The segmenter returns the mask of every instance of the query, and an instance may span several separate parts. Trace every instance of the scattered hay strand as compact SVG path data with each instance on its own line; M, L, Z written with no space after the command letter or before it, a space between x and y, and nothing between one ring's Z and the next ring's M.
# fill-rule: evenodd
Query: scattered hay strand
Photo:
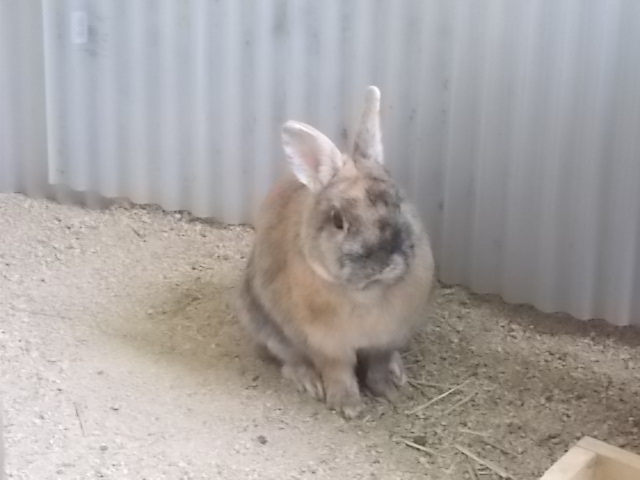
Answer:
M469 458L477 463L486 467L499 476L504 479L514 479L514 477L507 472L503 468L488 460L482 458L465 448L459 445L453 446L460 452Z
M80 414L80 410L78 405L75 401L73 404L76 416L78 420L81 432L83 437L85 437L85 431L84 424L82 418Z
M515 453L497 444L492 442L485 438L481 438L482 441L489 446L508 455L514 456L518 456Z
M476 469L474 463L470 460L468 459L467 466L470 478L473 480L479 480L479 477Z
M463 405L473 399L473 397L479 392L475 391L469 395L464 398L445 411L443 415L446 415L450 413L457 408Z
M476 431L472 430L459 428L458 430L459 432L482 437L491 437L494 435L488 434L490 433Z
M493 476L493 472L489 469L483 465L477 465L476 468L476 470L479 476L484 476L489 475Z
M401 438L397 439L407 446L434 456L446 457L446 456L435 451L431 449L418 444L408 440Z
M405 412L407 415L411 415L423 410L440 400L445 398L456 391L461 389L465 385L468 383L468 380L458 385L451 388L445 392L432 399L428 402L424 404L418 406L410 410Z
M414 380L410 379L409 378L408 383L417 388L422 387L445 388L449 389L450 388L454 387L456 385L451 384L447 384L428 382L420 380Z

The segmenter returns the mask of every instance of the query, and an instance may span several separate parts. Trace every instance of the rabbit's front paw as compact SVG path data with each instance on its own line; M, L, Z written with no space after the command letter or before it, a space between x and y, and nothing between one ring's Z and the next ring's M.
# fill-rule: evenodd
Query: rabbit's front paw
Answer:
M395 351L388 355L370 355L364 382L367 388L374 396L386 398L390 402L397 400L399 387L406 383L407 378L402 359L399 352Z
M326 400L328 407L341 413L345 418L350 419L357 417L362 410L363 406L356 380L352 382L346 382L332 383L326 386Z
M407 377L402 358L398 351L394 351L390 359L389 366L389 370L391 374L391 378L393 382L397 387L401 387L403 385L407 382Z
M310 365L302 363L304 364L286 364L282 366L282 373L283 377L294 382L297 388L302 392L306 392L314 398L320 400L322 400L324 396L324 391L322 382L320 377L314 368Z

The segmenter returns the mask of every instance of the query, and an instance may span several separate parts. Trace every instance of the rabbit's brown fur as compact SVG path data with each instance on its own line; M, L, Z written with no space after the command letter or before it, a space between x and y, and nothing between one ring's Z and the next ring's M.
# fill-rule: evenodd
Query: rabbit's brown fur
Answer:
M433 272L433 261L428 239L413 208L404 198L383 167L377 106L371 90L353 156L343 155L320 133L303 124L285 123L285 134L293 137L294 148L288 151L295 173L274 189L265 202L256 225L256 237L243 282L240 298L240 317L259 343L282 363L283 374L315 397L325 399L330 406L350 417L359 413L361 405L356 364L366 387L375 394L392 398L405 377L398 350L405 345L431 292Z

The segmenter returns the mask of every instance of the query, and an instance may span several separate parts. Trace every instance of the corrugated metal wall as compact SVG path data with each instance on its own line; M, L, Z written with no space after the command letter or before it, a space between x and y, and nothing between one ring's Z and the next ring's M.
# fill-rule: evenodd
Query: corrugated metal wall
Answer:
M47 141L45 109L45 85L43 48L42 9L40 1L28 0L19 2L7 0L0 0L0 191L27 191L31 193L43 193L46 187L47 169Z
M0 0L0 190L39 194L67 189L190 211L229 222L248 221L250 213L284 166L279 140L279 125L289 117L310 122L346 146L367 84L379 84L383 94L383 124L388 165L422 211L431 233L443 281L468 285L476 291L499 293L509 301L531 303L545 311L567 311L581 318L603 317L616 324L640 323L640 228L640 3L635 0L326 0L321 2L310 0Z

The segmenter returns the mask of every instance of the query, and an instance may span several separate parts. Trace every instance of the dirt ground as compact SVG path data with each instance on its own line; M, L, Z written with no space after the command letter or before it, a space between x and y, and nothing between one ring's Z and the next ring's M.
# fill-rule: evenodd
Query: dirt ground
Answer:
M151 208L114 207L101 212L13 195L0 195L0 398L3 406L8 479L430 479L500 478L463 451L492 463L517 479L535 479L584 434L639 452L640 333L595 322L581 322L562 315L543 315L527 307L506 305L493 297L474 296L459 288L439 288L433 309L424 314L423 328L406 355L411 381L396 407L370 400L363 417L349 423L300 393L280 377L275 367L258 359L234 316L232 301L253 234L245 227L226 228Z

